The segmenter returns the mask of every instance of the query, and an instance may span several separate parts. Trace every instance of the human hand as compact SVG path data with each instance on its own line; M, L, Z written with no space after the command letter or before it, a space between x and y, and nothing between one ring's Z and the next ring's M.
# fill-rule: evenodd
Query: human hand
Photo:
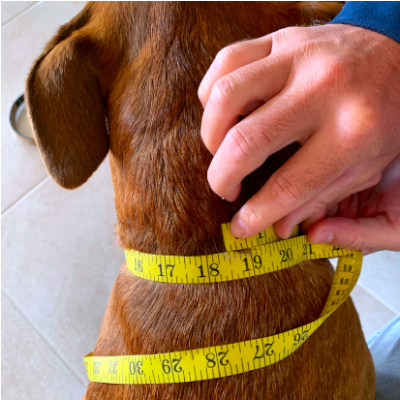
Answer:
M339 203L332 203L318 213L307 219L302 223L302 232L308 232L308 240L312 243L328 242L333 245L344 248L355 249L361 249L364 255L381 250L387 250L400 251L400 154L382 173L382 179L376 186L351 195ZM321 216L326 218L320 220Z
M219 53L199 87L199 96L204 108L201 132L204 143L215 156L209 168L208 177L211 188L220 196L232 202L240 195L242 179L261 165L271 154L298 140L302 146L235 215L231 224L231 232L237 237L250 237L273 223L279 237L288 238L295 225L307 219L306 226L323 218L327 210L332 214L335 205L355 193L362 192L378 184L382 177L382 172L400 153L400 45L383 35L361 28L344 25L328 25L308 28L287 28L262 38L230 45ZM309 236L314 242L327 242L329 238L322 237L322 231L333 223L331 218L310 229ZM370 246L371 242L357 236L357 240L347 245ZM335 225L334 241L347 242L337 232L343 221ZM239 115L248 115L245 119L238 123ZM393 246L400 251L399 238ZM382 233L374 229L374 239Z

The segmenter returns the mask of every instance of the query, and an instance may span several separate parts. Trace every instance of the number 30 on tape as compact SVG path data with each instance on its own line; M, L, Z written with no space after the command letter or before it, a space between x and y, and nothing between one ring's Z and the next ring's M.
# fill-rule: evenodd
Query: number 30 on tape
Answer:
M229 224L224 224L222 228L225 246L228 252L203 256L184 257L151 255L131 250L126 251L127 265L132 273L142 278L163 282L193 284L219 282L247 278L280 270L297 264L305 260L333 257L339 257L338 263L329 294L323 310L319 318L311 323L286 332L267 337L217 346L156 354L109 356L93 356L91 352L83 359L90 381L114 384L155 384L189 382L224 377L246 372L261 368L279 361L296 351L329 316L346 300L357 281L361 270L362 254L354 250L346 250L328 245L312 245L308 243L305 236L294 237L286 240L279 240L272 227L249 239L235 239L229 232ZM296 229L292 235L298 234Z

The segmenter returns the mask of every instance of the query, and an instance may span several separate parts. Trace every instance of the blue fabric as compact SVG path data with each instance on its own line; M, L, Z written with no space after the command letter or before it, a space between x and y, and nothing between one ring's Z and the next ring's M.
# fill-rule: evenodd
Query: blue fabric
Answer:
M400 400L400 315L390 322L387 326L373 334L367 341L368 346L372 355L374 361L376 374L376 395L375 400Z
M341 11L329 24L346 24L361 27L384 34L400 43L400 1L389 2L391 1L348 1L344 6Z

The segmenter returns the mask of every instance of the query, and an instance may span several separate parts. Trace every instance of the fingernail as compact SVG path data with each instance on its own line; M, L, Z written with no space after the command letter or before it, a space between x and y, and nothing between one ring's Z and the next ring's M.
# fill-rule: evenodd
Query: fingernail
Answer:
M238 214L236 214L233 218L231 222L230 229L231 234L235 237L238 238L242 237L245 234L246 230L245 226L243 222L240 218Z
M316 241L318 243L323 243L328 244L332 242L334 238L333 232L327 230L323 230L318 236L317 234Z

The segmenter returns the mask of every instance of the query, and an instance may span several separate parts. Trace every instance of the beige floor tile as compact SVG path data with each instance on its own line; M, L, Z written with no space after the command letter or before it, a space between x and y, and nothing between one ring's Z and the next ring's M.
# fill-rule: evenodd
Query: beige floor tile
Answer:
M366 291L359 283L353 290L351 296L358 312L366 340L377 330L384 327L388 322L397 315L380 302L373 296Z
M1 4L13 17L17 16L31 7L32 7L39 2L36 1L2 1Z
M50 179L43 184L9 211L2 219L2 281L3 291L13 299L21 310L43 336L68 362L77 375L86 378L82 357L92 350L97 338L110 291L120 266L124 260L124 252L115 245L114 228L116 220L109 164L107 159L84 186L72 191L60 188Z
M12 19L13 18L12 14L8 11L2 6L1 7L1 24L2 26Z
M40 156L36 147L17 138L9 125L8 118L9 109L8 105L12 103L15 99L2 94L2 118L1 125L2 139L1 158L2 170L1 174L2 200L1 204L2 212L6 211L12 205L43 180L49 176L41 160Z
M18 139L13 132L9 123L9 112L14 101L23 93L25 80L32 63L41 52L47 42L54 34L61 24L66 23L83 8L85 2L44 2L37 5L2 28L2 69L1 74L2 86L1 125L2 139L1 160L2 170L1 174L2 182L2 211L7 209L47 176L47 172L35 147Z
M400 252L381 251L364 257L362 272L359 279L360 283L372 293L384 304L398 314L400 314Z
M1 307L2 318L2 400L61 400L65 399L78 400L85 392L85 385L67 368L65 364L32 327L7 297L3 295Z

